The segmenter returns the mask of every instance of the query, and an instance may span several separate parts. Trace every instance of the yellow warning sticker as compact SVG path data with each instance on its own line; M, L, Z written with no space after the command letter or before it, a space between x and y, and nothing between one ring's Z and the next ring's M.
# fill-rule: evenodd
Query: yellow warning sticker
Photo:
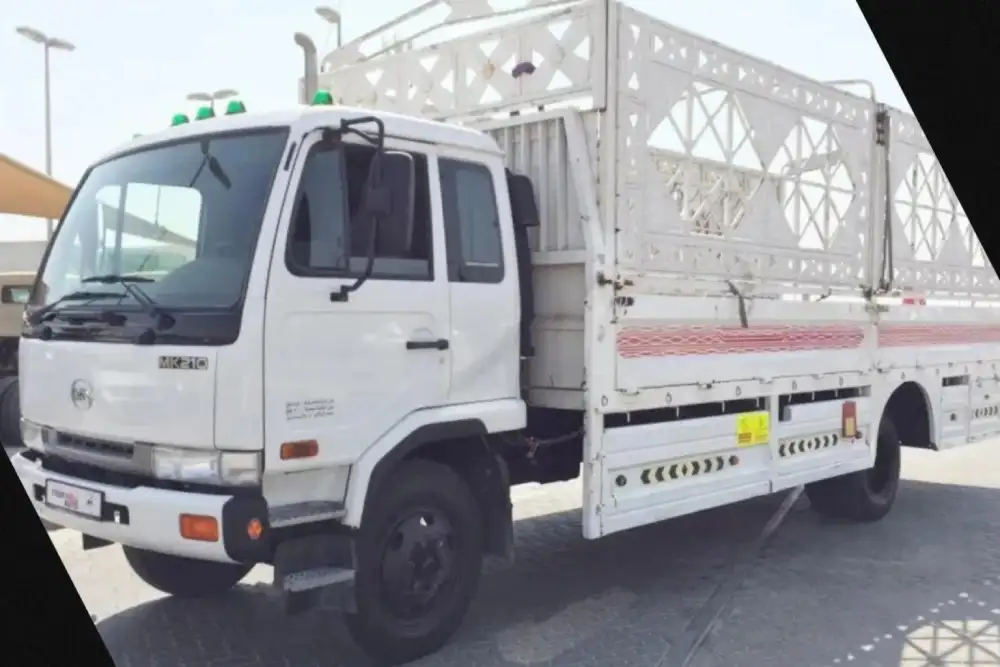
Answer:
M766 444L770 441L770 413L766 411L758 411L737 415L737 445L741 447L751 447Z

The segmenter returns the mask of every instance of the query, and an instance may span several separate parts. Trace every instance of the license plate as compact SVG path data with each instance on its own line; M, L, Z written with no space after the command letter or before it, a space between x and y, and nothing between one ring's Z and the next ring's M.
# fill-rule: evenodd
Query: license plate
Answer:
M770 415L766 410L738 415L737 426L737 445L741 447L752 447L767 444L770 439L769 425Z
M66 484L48 479L46 483L45 503L50 507L100 520L102 514L103 496L102 492Z

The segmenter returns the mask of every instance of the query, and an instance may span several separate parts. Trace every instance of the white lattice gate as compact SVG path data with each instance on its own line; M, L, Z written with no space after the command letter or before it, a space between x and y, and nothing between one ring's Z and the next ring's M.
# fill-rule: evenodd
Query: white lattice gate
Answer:
M690 281L727 279L753 282L759 292L855 290L866 278L868 240L872 227L874 102L820 83L671 26L622 6L617 60L619 179L619 265L624 271L660 272Z

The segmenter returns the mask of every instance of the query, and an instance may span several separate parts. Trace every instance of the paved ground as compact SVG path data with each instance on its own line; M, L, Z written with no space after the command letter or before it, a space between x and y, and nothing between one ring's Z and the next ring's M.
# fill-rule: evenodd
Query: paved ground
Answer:
M803 499L792 512L690 667L823 667L837 665L920 667L927 665L1000 665L1000 442L942 454L909 451L904 463L907 480L891 516L879 524L864 527L819 522ZM657 667L670 646L728 569L728 559L745 548L780 502L780 497L764 499L588 543L581 539L577 514L579 487L568 483L546 489L520 489L516 500L518 564L488 572L472 614L453 644L420 664L430 666ZM219 601L196 604L162 598L131 574L116 546L84 555L77 534L56 530L51 536L119 667L362 666L368 663L348 642L334 614L319 612L286 620L258 584L270 575L264 567L254 571L239 590Z

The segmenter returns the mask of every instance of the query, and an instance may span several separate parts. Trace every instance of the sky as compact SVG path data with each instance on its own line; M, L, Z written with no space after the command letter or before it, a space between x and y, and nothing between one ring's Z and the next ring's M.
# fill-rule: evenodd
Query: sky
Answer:
M13 32L16 26L27 25L75 44L75 52L53 51L51 69L53 176L74 186L92 161L135 135L167 126L174 112L194 113L195 104L184 100L189 92L234 88L250 110L278 109L296 104L297 82L302 66L301 53L291 38L297 30L311 35L323 54L335 44L331 28L313 12L318 0L170 0L162 2L126 0L32 0L0 0L0 151L41 171L44 167L44 100L42 48ZM873 82L883 102L909 111L909 106L854 0L625 0L628 5L680 27L820 80L865 78ZM345 42L418 5L418 0L319 0L342 11ZM44 239L45 221L0 215L0 241Z

